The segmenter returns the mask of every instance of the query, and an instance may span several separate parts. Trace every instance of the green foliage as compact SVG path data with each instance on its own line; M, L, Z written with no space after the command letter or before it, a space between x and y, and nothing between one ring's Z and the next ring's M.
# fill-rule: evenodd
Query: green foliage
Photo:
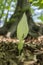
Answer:
M3 18L4 21L9 21L9 18L8 19L9 11L15 12L14 11L16 4L12 6L14 7L14 9L13 10L11 10L11 4L13 1L14 3L17 2L17 0L0 0L0 19ZM31 3L32 5L39 7L41 9L43 8L43 0L26 0ZM26 6L26 8L23 8L23 10L28 9L28 6ZM7 13L4 13L5 10L7 11ZM24 6L25 7L25 6Z
M39 10L43 9L43 0L29 0L29 1L32 5L33 6L38 7L38 11ZM36 17L42 21L43 21L43 13L42 15L41 12L39 17ZM34 13L34 12L35 11L31 12Z
M38 6L41 10L43 7L43 0L37 0L35 1L33 0L33 5L36 6Z
M27 36L29 29L28 28L27 19L25 14L24 12L22 19L21 19L19 24L17 28L17 37L20 41L20 43L18 44L18 48L20 51L23 47L23 42L22 42L25 37Z
M41 19L42 23L43 21L43 15L42 14L37 18Z
M33 2L33 0L28 0L29 2Z
M15 6L16 6L16 4L14 5L14 3L16 3L17 2L17 0L0 0L0 19L3 19L4 21L7 21L9 18L8 18L9 12L14 12ZM14 9L11 9L11 7L13 7ZM13 2L13 5L11 3ZM12 5L12 6L11 5ZM6 11L6 12L5 12Z
M23 40L20 40L20 42L18 44L19 56L20 54L20 53L23 48L24 43Z
M22 19L21 19L19 24L17 28L17 36L19 40L23 39L27 36L28 32L28 28L27 19L25 14L24 12Z

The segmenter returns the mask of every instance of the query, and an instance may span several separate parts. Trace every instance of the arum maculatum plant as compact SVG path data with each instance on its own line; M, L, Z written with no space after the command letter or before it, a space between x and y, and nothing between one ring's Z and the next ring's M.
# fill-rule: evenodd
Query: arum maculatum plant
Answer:
M22 18L19 23L17 29L17 37L19 40L18 47L19 53L19 55L22 49L23 49L24 43L23 41L26 36L27 36L29 29L28 28L27 19L25 13L24 13Z

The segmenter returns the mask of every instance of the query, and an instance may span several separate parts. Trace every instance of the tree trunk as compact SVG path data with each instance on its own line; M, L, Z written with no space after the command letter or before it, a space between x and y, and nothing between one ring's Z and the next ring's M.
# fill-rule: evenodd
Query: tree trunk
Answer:
M11 37L13 34L16 35L14 33L16 32L17 28L18 25L20 20L21 20L22 17L24 12L25 12L27 16L27 20L28 26L30 31L29 32L30 35L36 37L34 36L38 36L38 33L37 34L36 31L38 32L40 30L38 30L39 28L35 23L32 18L32 15L30 9L30 2L29 4L28 0L18 0L17 4L16 9L13 15L11 16L10 21L14 22L13 23L10 29L8 30L7 37ZM14 19L14 20L13 21L13 19ZM33 29L33 30L32 31L32 29Z

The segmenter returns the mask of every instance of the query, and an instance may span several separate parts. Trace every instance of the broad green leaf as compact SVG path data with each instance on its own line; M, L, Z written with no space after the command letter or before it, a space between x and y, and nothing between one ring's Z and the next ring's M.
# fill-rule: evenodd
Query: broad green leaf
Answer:
M28 27L26 14L24 13L22 18L19 23L17 29L17 36L19 40L24 39L27 35L29 30Z

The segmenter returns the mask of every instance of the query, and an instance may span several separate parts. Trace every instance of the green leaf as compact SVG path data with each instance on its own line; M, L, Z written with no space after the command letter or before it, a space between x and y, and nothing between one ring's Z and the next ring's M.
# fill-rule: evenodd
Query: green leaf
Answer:
M27 35L29 30L28 27L27 21L26 14L24 13L22 18L19 23L17 29L17 37L19 40L24 39Z

